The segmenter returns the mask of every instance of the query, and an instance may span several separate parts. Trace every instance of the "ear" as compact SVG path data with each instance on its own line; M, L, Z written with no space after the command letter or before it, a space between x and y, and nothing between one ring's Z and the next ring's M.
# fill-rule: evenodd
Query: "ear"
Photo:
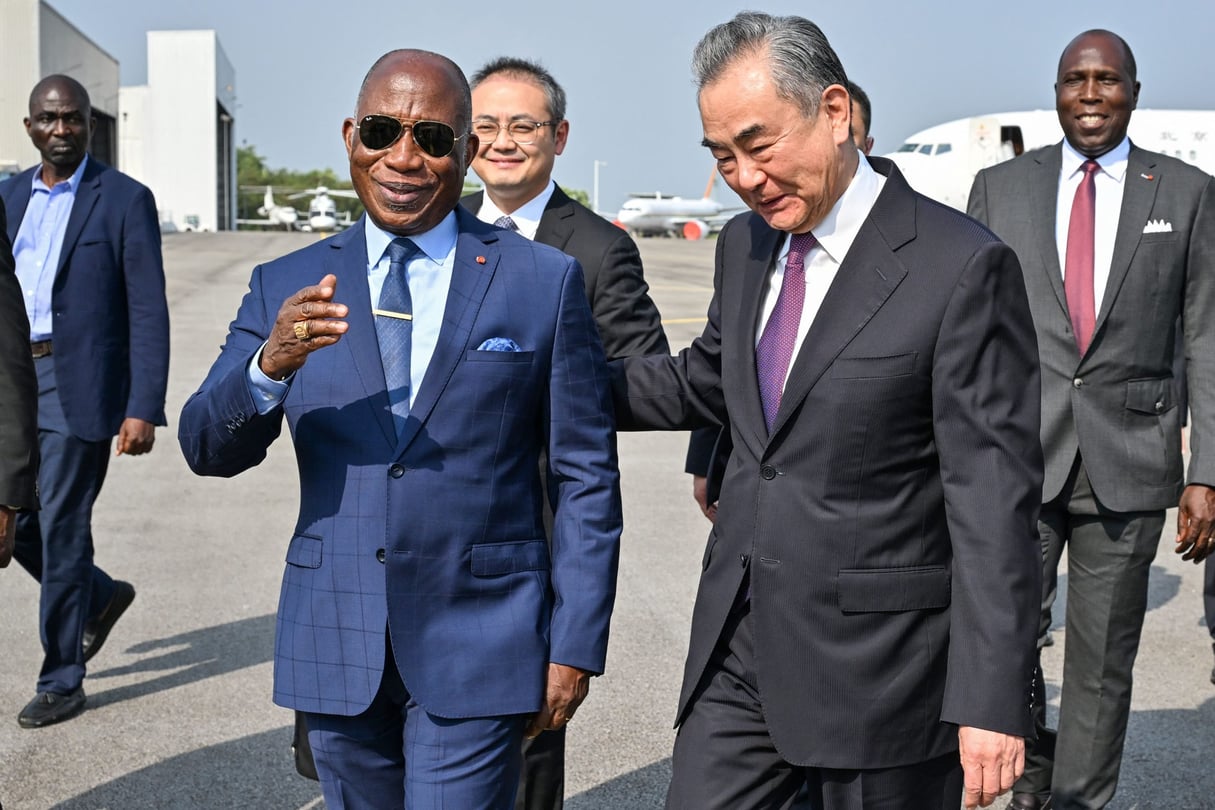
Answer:
M1138 99L1141 85L1140 82L1136 81L1133 86L1133 92L1131 102L1131 109L1133 110L1137 108Z
M569 130L569 121L563 120L556 125L554 130L555 152L556 155L561 155L565 147L567 141Z
M356 130L355 122L353 118L348 118L344 120L342 127L342 136L347 151L348 159L352 157L354 149L354 141Z
M851 140L851 100L846 89L841 84L833 84L825 88L820 98L820 106L819 115L825 117L829 124L836 145L842 144L844 140Z

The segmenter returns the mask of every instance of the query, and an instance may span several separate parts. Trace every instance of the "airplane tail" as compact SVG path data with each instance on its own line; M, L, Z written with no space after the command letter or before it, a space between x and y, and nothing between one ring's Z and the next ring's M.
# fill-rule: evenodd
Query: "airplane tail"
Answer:
M718 177L715 165L711 170L710 176L706 186L703 198L707 200L712 198L712 192Z

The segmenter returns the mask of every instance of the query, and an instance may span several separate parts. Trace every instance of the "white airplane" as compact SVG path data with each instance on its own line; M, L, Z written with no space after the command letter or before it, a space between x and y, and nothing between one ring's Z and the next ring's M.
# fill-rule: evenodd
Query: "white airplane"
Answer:
M714 169L702 198L697 199L668 196L657 193L650 195L634 194L621 206L614 223L636 236L655 235L675 235L691 240L699 240L721 229L740 207L730 208L710 197L717 175Z
M311 195L306 223L300 227L302 231L323 232L333 231L352 224L348 214L342 219L338 218L334 197L357 198L357 194L353 190L329 189L323 186L307 189L288 196L291 200Z
M288 230L294 230L298 219L298 213L294 207L277 205L274 201L271 187L267 185L262 206L257 209L257 213L265 219L237 219L237 225L281 226Z
M1038 110L984 115L947 122L911 135L897 151L884 155L896 163L912 187L926 195L960 210L966 209L970 188L977 171L1036 148L1060 142L1064 136L1054 110ZM1138 109L1132 113L1128 134L1134 144L1145 149L1173 156L1194 165L1208 173L1215 173L1215 111Z

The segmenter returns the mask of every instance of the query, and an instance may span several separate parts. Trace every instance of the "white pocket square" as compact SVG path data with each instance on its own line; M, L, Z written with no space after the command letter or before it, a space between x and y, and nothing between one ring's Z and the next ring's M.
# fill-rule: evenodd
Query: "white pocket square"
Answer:
M1143 230L1143 234L1154 233L1171 233L1173 230L1172 223L1159 218L1159 220L1149 220Z

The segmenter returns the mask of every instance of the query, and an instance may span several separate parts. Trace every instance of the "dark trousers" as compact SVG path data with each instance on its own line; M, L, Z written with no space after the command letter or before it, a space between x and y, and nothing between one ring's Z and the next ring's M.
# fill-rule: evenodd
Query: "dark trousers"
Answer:
M354 810L404 808L411 810L443 810L447 808L477 808L481 810L511 810L515 798L521 759L521 743L526 720L522 715L450 720L430 714L412 698L401 678L390 651L386 660L382 683L369 709L353 717L304 712L310 744L328 810Z
M1057 585L1058 567L1064 548L1068 551L1068 591L1063 676L1058 731L1045 726L1044 690L1039 667L1036 687L1035 712L1036 740L1027 740L1026 771L1015 787L1018 792L1052 793L1055 810L1106 807L1116 790L1131 701L1132 672L1146 610L1149 575L1165 520L1164 511L1119 513L1104 508L1095 496L1082 462L1078 459L1061 494L1041 509L1039 524L1044 566L1043 627L1048 626Z
M1204 615L1208 630L1215 643L1215 561L1215 555L1206 559L1204 563L1204 582L1203 597Z
M673 775L665 806L670 810L783 810L796 807L817 810L958 810L962 795L962 772L957 752L907 767L863 770L843 770L798 766L783 760L769 737L758 695L749 602L741 600L729 619L677 736L672 761Z
M45 652L36 691L68 694L81 686L85 672L81 643L84 625L89 617L100 614L113 594L113 580L93 563L94 548L91 524L93 506L102 486L108 468L110 441L86 442L70 434L55 383L53 356L35 360L39 389L38 412L39 447L41 458L38 479L42 511L18 514L14 557L40 584L40 637Z
M564 789L564 768L566 727L553 731L547 731L530 740L524 740L522 771L514 810L559 810L563 809Z

